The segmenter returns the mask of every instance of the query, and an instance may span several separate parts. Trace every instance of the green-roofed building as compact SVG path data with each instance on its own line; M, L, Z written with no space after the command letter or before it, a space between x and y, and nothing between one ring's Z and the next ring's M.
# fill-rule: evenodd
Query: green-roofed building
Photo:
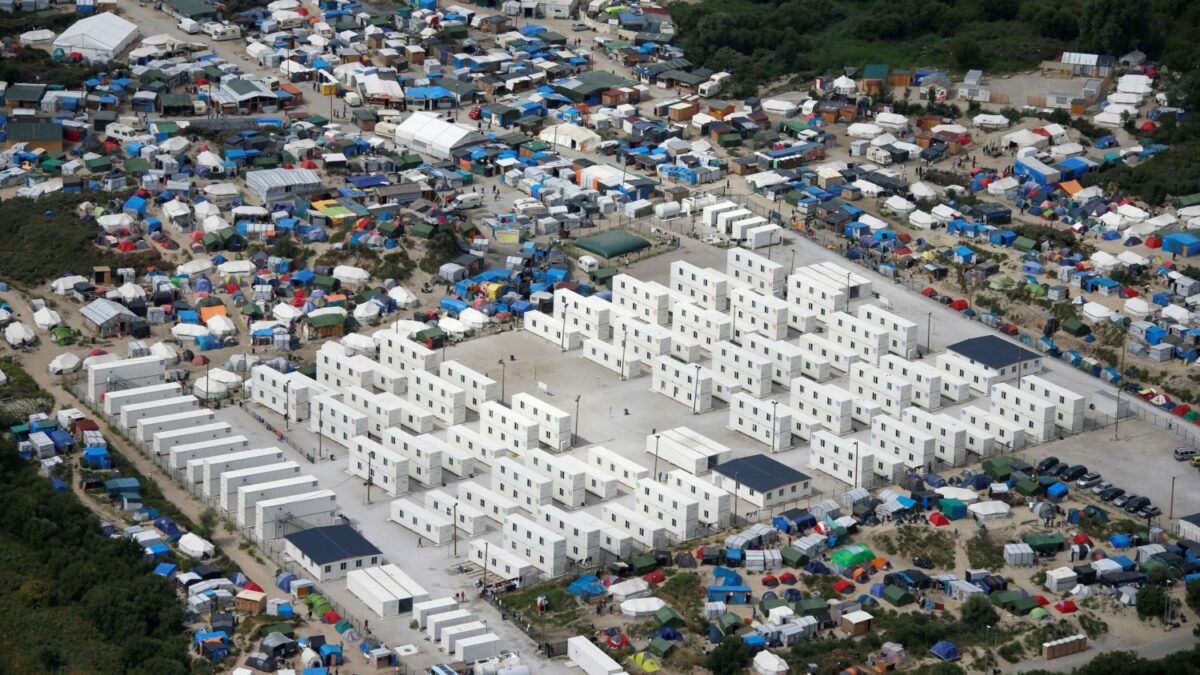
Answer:
M608 259L636 252L650 247L650 243L646 240L631 233L619 230L609 230L577 241L576 246L581 249Z

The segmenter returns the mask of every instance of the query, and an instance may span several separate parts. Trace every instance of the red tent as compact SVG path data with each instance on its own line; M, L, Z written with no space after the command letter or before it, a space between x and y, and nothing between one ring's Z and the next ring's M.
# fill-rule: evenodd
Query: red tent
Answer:
M619 649L629 644L628 638L622 633L618 631L606 635L606 641L609 647L613 649Z
M855 586L847 580L843 579L839 579L833 586L834 590L839 593L844 594L848 593L854 590Z
M341 618L339 614L335 611L331 610L324 613L322 617L323 621L327 624L332 625L336 624Z
M926 297L931 297L935 295L937 291L931 287L927 287L920 292Z
M246 583L247 584L243 587L245 591L246 590L261 592L264 592L262 587L256 583L251 581Z
M301 168L308 169L312 169L314 170L319 168L315 161L309 160L304 160L301 164Z
M929 516L929 520L932 524L939 527L949 525L950 521L946 516L939 512L935 512Z
M1144 244L1149 248L1153 249L1157 249L1161 247L1162 243L1161 238L1155 235L1151 235L1144 240Z
M239 286L235 283L231 282L226 285L226 292L231 294L236 292L239 290Z
M797 579L796 575L791 572L785 572L779 576L779 581L786 585L793 585L797 583Z
M1074 544L1083 544L1092 545L1092 540L1086 535L1081 533L1074 538L1072 542Z
M120 251L124 252L128 252L132 251L136 249L134 242L128 240L124 240L119 243L117 247Z
M1142 131L1153 131L1157 125L1152 121L1145 121L1141 126Z
M1078 609L1075 603L1071 600L1064 600L1055 604L1055 609L1064 614L1074 613Z
M956 311L962 311L968 308L970 303L965 299L958 299L950 303L950 307Z
M780 581L776 576L767 574L761 580L763 586L773 588L779 585Z
M1042 606L1046 606L1050 604L1049 600L1044 597L1043 595L1037 595L1033 597L1037 603Z
M665 581L665 576L661 570L655 570L641 578L649 584L657 584Z

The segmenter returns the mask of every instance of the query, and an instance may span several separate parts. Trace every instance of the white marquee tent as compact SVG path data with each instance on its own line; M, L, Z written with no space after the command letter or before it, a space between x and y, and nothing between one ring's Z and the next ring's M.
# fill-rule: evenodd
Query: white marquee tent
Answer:
M78 53L87 61L109 62L132 45L140 36L140 31L137 25L112 13L104 12L82 19L63 32L53 43L56 49L61 49L68 53Z

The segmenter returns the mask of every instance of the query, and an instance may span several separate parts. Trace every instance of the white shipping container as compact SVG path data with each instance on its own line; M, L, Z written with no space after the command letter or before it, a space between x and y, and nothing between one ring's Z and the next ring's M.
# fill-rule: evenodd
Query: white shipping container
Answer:
M142 443L149 443L155 434L159 432L206 425L213 423L215 416L214 411L207 409L199 409L157 417L141 419L137 424L137 440Z
M199 462L193 466L192 461L249 449L249 439L241 434L221 439L176 446L170 450L170 458L169 465L173 471L186 470L184 474L185 482L191 484L201 480Z
M441 598L424 601L413 605L413 614L419 628L425 628L430 617L435 615L441 613L457 610L459 603L449 597Z
M567 639L567 653L569 660L576 664L586 675L616 675L624 673L624 669L588 638L581 636L577 636Z
M501 650L501 639L493 633L488 633L484 635L469 637L459 641L454 652L456 661L464 663L473 663L483 659L487 659L497 656Z
M462 609L455 609L453 610L439 613L428 617L426 623L426 629L427 637L435 642L440 641L442 630L447 627L475 621L476 617L472 612Z

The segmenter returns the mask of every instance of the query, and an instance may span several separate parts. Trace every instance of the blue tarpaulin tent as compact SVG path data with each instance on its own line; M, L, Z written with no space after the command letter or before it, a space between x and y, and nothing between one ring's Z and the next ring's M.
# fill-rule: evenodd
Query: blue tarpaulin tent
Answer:
M155 568L153 573L156 575L168 578L172 577L177 569L177 565L170 563L160 563Z
M601 596L605 594L605 588L596 575L585 575L571 583L567 588L567 592L573 595L580 596L584 598Z
M962 657L958 648L954 643L944 640L937 642L929 651L939 658L944 661L956 661Z
M741 575L734 571L724 567L715 567L712 572L714 578L723 585L728 586L738 586L742 585L742 579Z

